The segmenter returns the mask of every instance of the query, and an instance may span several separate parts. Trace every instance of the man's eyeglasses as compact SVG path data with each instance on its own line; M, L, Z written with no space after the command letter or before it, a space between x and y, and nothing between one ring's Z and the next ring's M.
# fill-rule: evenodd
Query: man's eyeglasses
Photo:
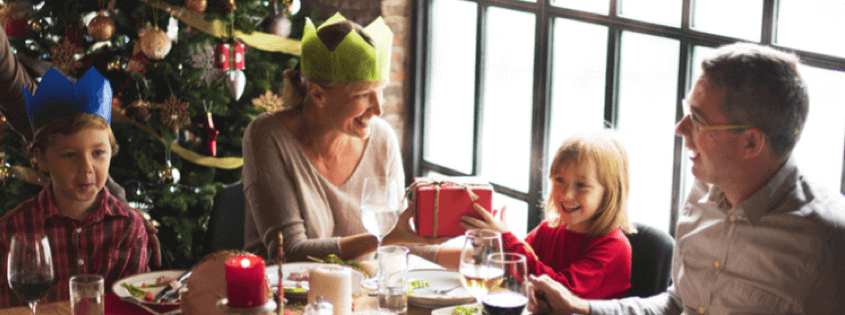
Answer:
M682 105L684 112L684 117L689 116L692 123L695 127L701 131L712 131L725 130L744 129L753 128L752 126L746 125L710 125L702 121L700 117L696 114L691 112L690 106L689 102L685 99L682 100Z

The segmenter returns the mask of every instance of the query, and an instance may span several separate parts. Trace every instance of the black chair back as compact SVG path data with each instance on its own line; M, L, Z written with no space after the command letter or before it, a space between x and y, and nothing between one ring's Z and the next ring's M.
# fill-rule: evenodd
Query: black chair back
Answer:
M234 249L241 250L244 246L245 201L242 181L224 186L215 196L206 234L209 247L209 253L227 249Z
M632 246L632 263L631 288L628 292L628 296L634 296L647 297L665 291L670 284L674 243L674 239L667 233L642 223L632 222L638 231L634 234L626 234Z

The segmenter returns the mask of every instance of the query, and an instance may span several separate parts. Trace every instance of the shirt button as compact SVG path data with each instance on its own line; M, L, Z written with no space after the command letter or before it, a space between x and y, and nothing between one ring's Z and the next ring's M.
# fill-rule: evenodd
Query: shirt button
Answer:
M702 306L698 308L698 310L700 314L704 314L706 310L707 309L703 306Z
M83 264L84 266L84 261L81 259L78 260L78 265L82 266Z
M714 267L717 269L720 268L721 264L720 261L716 260L714 263Z
M733 215L729 217L729 219L731 222L735 222L737 219L738 218L734 215Z
M80 228L78 228L74 231L76 231L76 233L81 233L82 229Z

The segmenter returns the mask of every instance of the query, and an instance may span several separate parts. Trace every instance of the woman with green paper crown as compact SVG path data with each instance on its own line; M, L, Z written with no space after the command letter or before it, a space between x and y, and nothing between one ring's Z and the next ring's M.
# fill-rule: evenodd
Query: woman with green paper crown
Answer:
M302 43L302 58L298 67L286 71L283 99L288 108L276 112L260 114L245 130L243 146L243 179L246 202L245 233L245 250L273 260L278 256L279 231L284 237L285 261L303 261L310 256L322 258L335 253L343 259L354 259L373 252L377 246L377 239L366 231L361 223L360 204L364 179L370 176L387 176L405 183L400 151L396 137L390 126L380 116L382 112L383 91L388 82L392 33L380 17L364 29L337 13L317 29L307 18ZM410 245L412 252L436 262L437 246L421 246L442 242L446 240L420 237L411 229L409 220L413 215L413 206L401 213L397 227L384 238L383 245L401 244Z

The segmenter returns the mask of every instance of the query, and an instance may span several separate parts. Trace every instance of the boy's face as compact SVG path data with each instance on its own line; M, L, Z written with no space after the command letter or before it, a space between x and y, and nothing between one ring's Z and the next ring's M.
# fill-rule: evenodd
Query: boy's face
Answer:
M47 147L46 152L35 151L36 159L40 168L49 172L53 184L54 196L58 202L82 203L86 209L94 203L98 194L102 189L108 176L112 152L107 129L100 129L93 127L87 127L71 135L56 135L54 141Z

